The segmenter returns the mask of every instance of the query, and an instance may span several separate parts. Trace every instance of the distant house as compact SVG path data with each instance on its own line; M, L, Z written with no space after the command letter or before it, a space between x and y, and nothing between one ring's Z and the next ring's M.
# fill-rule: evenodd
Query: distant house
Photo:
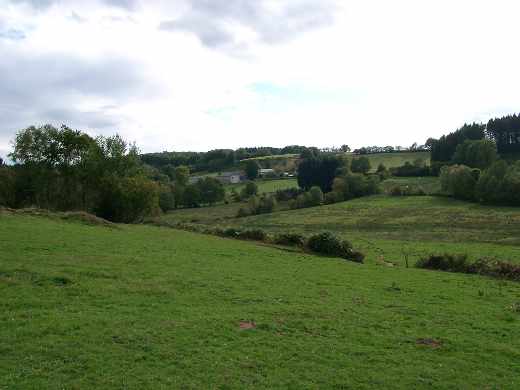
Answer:
M190 176L189 179L189 184L195 184L197 183L205 177L202 176Z
M263 169L259 169L259 177L271 177L276 175L276 173L273 169L267 168L269 169L265 169L261 168Z
M241 173L239 172L225 172L216 177L221 183L226 184L237 184L241 182L243 177Z

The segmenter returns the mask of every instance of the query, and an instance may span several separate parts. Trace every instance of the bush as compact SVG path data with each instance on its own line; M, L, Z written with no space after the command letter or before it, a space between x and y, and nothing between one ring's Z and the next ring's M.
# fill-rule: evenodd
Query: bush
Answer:
M312 236L308 239L307 246L311 251L322 254L332 256L337 256L349 260L362 262L364 257L363 258L359 252L354 253L352 246L347 240L341 240L329 232L324 232ZM360 257L362 261L359 261Z
M431 174L430 168L424 164L424 160L417 159L413 164L407 161L404 165L399 167L391 168L390 171L393 176L400 177L417 177L430 176Z
M308 199L309 203L309 206L318 206L322 204L324 199L324 196L322 191L320 187L314 186L309 191L309 195Z
M370 160L366 157L360 157L352 160L351 165L351 171L355 173L367 174L370 171L371 167Z
M252 181L248 181L247 183L246 181L245 187L242 189L241 194L242 199L247 199L258 194L258 187L256 183Z
M297 198L297 196L303 193L303 190L299 188L293 187L294 188L290 188L281 190L277 190L275 196L277 201L281 202L282 201L287 201L292 200Z
M275 244L281 245L292 246L296 246L303 247L305 244L305 238L303 235L291 233L283 233L275 236L273 240Z
M420 259L416 264L416 267L420 268L450 272L464 273L471 274L476 274L498 278L508 279L509 280L520 281L520 265L492 259L479 259L474 262L470 262L466 255L457 255L446 254L442 255L431 255L428 257Z
M159 198L159 205L162 211L166 213L167 212L172 210L175 209L175 197L171 186L165 185L161 185L160 187Z
M265 241L267 238L267 233L260 229L254 229L252 230L246 230L238 233L237 237L240 239L248 240L261 241Z
M446 166L441 169L440 181L442 190L458 199L471 200L475 198L475 191L477 183L475 172L469 167L462 165L454 165L448 167Z
M324 203L327 204L331 204L341 202L345 199L344 198L343 193L335 191L332 191L324 195Z
M416 265L418 268L422 268L435 270L439 270L451 272L466 272L469 266L467 255L456 255L445 254L441 255L431 255L428 257L419 259Z

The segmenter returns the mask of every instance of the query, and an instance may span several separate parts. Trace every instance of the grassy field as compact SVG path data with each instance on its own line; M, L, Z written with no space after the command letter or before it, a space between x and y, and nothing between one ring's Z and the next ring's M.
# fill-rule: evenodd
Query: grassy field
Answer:
M261 180L254 181L257 185L260 194L265 193L271 193L281 190L289 188L298 187L297 178L291 178L289 179ZM245 185L245 183L226 185L226 189L229 193L233 188L239 193Z
M0 214L0 388L4 389L162 389L236 389L259 388L301 389L379 388L390 389L430 388L455 389L486 388L519 389L520 333L520 284L481 277L351 263L340 260L289 252L255 244L147 226L96 227L38 217ZM351 211L356 205L339 205ZM375 198L373 206L386 200Z
M398 186L403 189L407 187L417 188L419 187L423 189L426 194L437 194L441 192L441 188L440 181L438 177L393 177L386 180L381 183L382 188L385 193L388 193L393 187Z
M404 163L408 161L412 163L417 159L423 159L428 165L430 161L430 152L403 152L401 153L390 153L370 154L365 156L369 158L371 165L373 171L375 171L380 163L382 163L388 168L396 167L404 165Z
M376 262L381 259L402 265L406 256L413 262L422 256L434 253L448 252L453 253L466 253L473 257L494 257L504 260L520 262L520 212L519 208L492 207L440 197L393 197L381 195L325 206L280 212L244 218L234 218L216 221L220 227L227 226L243 229L260 228L272 233L285 232L303 233L308 235L318 231L329 230L351 241L368 255L368 262ZM212 225L216 223L210 216L195 222ZM179 214L173 213L163 218L172 222L179 218Z

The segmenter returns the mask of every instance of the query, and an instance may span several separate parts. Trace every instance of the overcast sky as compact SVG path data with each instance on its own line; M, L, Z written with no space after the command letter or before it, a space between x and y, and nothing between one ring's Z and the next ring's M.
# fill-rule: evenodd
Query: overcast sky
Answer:
M409 145L453 130L467 121L486 121L491 117L520 111L520 53L518 49L520 4L518 0L181 0L0 0L0 156L5 156L16 131L33 124L62 123L95 135L119 133L139 145L142 151L185 150L203 151L216 148L235 148L240 146L301 144L321 146Z

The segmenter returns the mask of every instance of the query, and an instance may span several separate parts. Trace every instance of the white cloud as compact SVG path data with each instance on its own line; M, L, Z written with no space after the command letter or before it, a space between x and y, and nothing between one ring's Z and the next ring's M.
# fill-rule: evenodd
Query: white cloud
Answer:
M0 110L4 119L0 125L0 149L4 149L17 128L47 121L67 121L70 126L103 133L118 131L127 138L138 143L144 151L169 150L206 150L214 148L265 145L305 144L323 146L347 144L358 146L372 144L408 145L453 130L467 121L480 120L520 110L520 79L516 76L520 65L520 53L515 49L520 28L516 20L520 7L517 1L499 0L495 1L471 0L424 2L405 0L322 1L292 0L281 3L273 0L231 2L224 0L130 1L61 1L19 2L5 1L6 7L0 7L0 31L19 31L25 39L0 39L0 55L21 64L32 63L32 67L21 67L13 82L13 73L0 73L0 84L10 86L8 93L0 93ZM57 63L52 73L42 60L50 58Z

